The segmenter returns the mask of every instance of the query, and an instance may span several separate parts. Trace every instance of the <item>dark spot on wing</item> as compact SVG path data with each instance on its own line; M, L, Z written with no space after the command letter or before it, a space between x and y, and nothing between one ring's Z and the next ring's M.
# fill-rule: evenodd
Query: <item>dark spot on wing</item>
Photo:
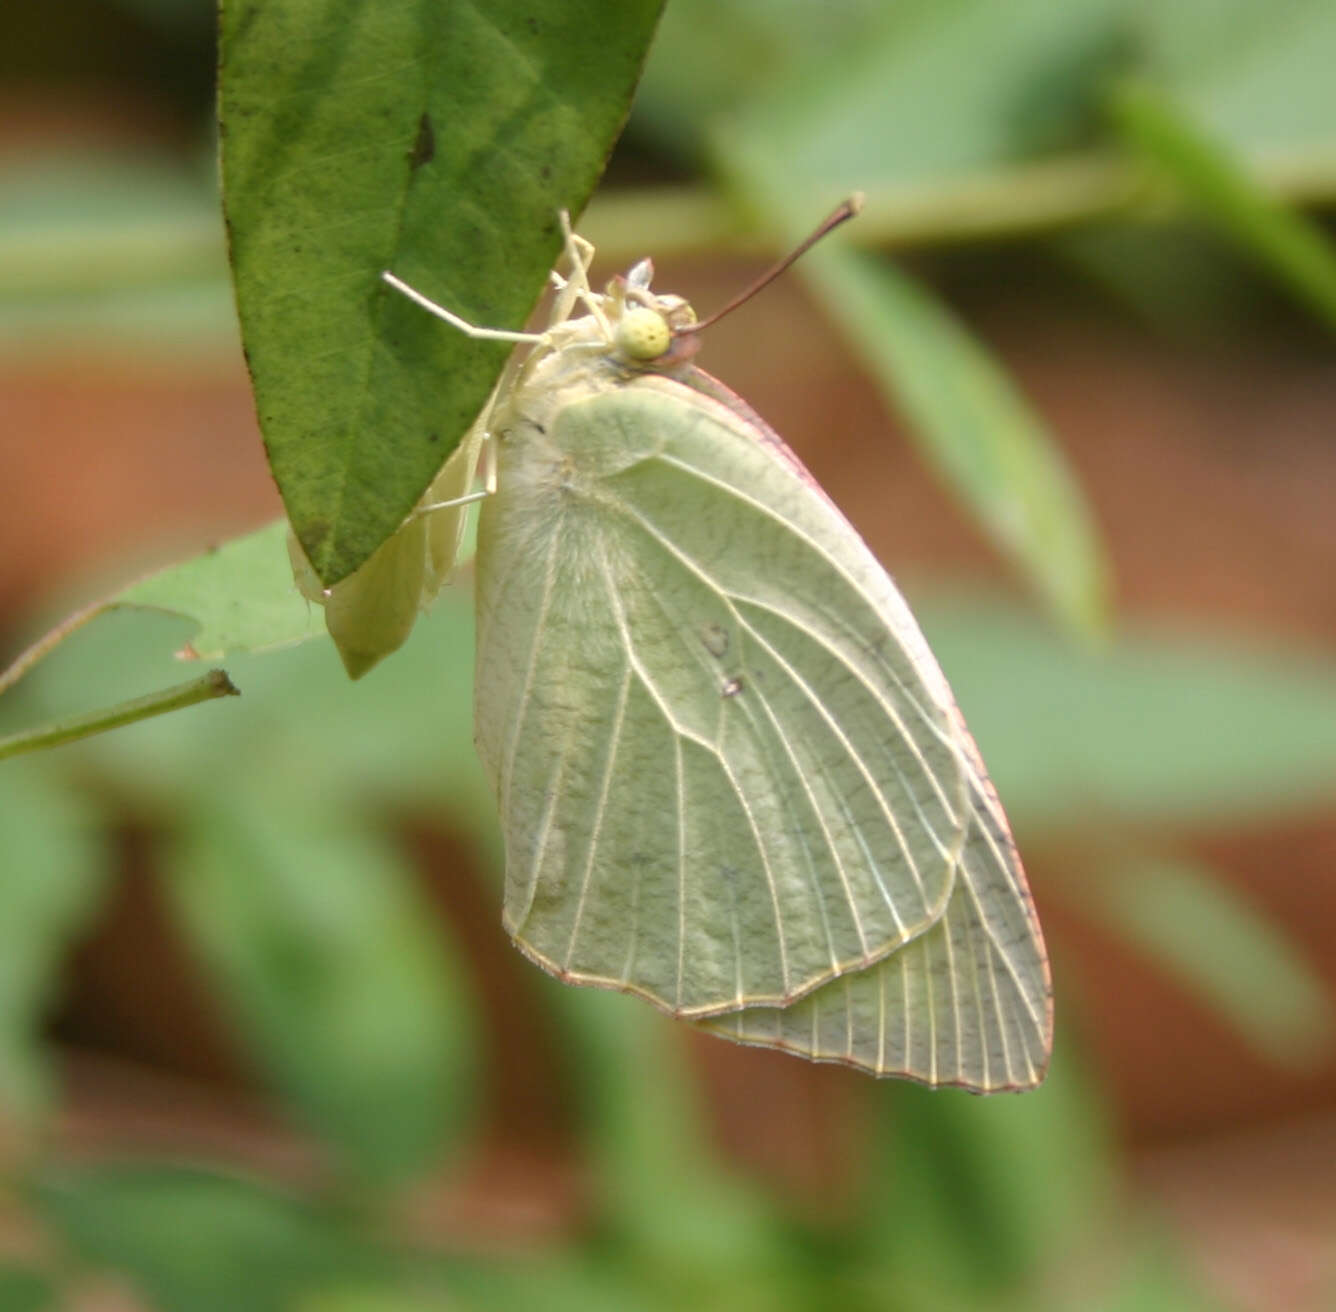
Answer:
M721 625L712 622L703 626L700 633L702 643L714 658L720 659L725 655L728 649L730 640L728 630Z

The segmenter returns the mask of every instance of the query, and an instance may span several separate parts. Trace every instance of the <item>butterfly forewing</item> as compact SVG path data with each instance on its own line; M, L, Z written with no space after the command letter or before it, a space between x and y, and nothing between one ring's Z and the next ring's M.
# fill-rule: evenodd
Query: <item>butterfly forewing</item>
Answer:
M948 691L898 593L852 529L799 466L723 405L671 379L640 374L613 386L518 397L504 426L497 494L485 503L479 532L476 724L480 753L498 792L507 849L505 923L522 949L564 978L633 991L680 1015L705 1016L759 1004L788 1004L838 976L861 971L930 931L947 907L973 809Z

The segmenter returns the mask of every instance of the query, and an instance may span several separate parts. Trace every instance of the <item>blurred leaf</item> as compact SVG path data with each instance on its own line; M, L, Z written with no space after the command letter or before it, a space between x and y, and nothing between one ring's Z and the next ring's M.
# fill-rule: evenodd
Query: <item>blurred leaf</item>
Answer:
M1104 651L1077 650L1019 609L978 599L916 604L914 609L951 683L1016 828L1093 824L1101 816L1182 824L1228 817L1231 824L1328 801L1336 794L1336 670L1330 662L1227 635L1193 637L1151 629L1128 631Z
M363 1289L354 1288L323 1291L303 1297L294 1312L456 1312L462 1305L452 1297L370 1288Z
M224 195L241 322L271 464L298 536L317 573L330 585L354 570L396 529L483 406L507 349L448 331L378 281L386 267L475 323L519 329L542 288L560 245L557 209L582 210L624 118L663 0L628 0L612 7L589 0L497 0L436 5L416 0L308 0L296 7L235 0L222 8L220 95Z
M194 653L202 659L218 659L229 653L278 647L325 634L321 610L304 599L295 586L287 552L287 524L281 520L137 582L117 594L110 604L139 606L171 612L193 620L200 626L189 642Z
M698 164L711 121L744 106L807 67L842 59L869 38L878 39L888 11L886 0L827 0L816 6L808 0L674 0L666 8L635 99L627 136L652 139L658 147L687 162Z
M0 163L0 348L7 357L66 355L73 349L96 349L100 354L151 351L158 360L234 355L238 346L235 305L228 282L224 238L211 172L185 170L177 160L103 150L95 155L41 153Z
M1074 629L1090 637L1104 632L1108 617L1106 566L1089 510L1058 446L1002 369L941 302L889 264L834 246L811 253L804 272L875 378L906 413L923 454L976 515L996 543L1013 558L1059 617Z
M1290 939L1256 908L1248 905L1212 872L1182 859L1125 865L1110 869L1087 890L1112 925L1220 1012L1261 1054L1280 1064L1301 1068L1313 1067L1329 1056L1333 1027L1326 986Z
M1051 1072L1042 1088L1020 1095L985 1098L909 1085L884 1086L883 1160L874 1161L872 1181L892 1180L890 1189L876 1188L866 1207L865 1244L874 1254L887 1291L897 1290L897 1302L906 1306L1002 1304L1008 1291L1039 1287L1100 1243L1102 1225L1112 1214L1116 1198L1111 1138L1095 1091L1079 1073L1071 1056L1071 1040L1060 1035Z
M212 707L158 719L62 749L60 765L107 781L118 797L151 813L190 812L201 800L216 799L235 783L266 792L276 805L325 806L335 818L354 805L365 815L381 804L447 813L482 844L498 844L493 798L472 745L473 600L466 589L450 588L422 621L423 637L400 652L392 669L374 671L353 689L331 644L322 643L229 658L227 669L244 694L227 702L226 714ZM0 701L0 730L50 717L52 706L65 710L104 705L180 677L181 664L169 655L187 640L189 624L175 616L127 608L106 614L59 649Z
M0 1267L0 1312L48 1312L57 1308L58 1291L48 1275L39 1271L6 1264Z
M1324 0L1272 0L1261 6L1250 0L1175 0L1169 5L1128 4L1128 14L1145 60L1147 77L1166 89L1192 120L1258 165L1268 156L1288 163L1290 169L1310 174L1318 188L1336 186L1336 83L1330 75L1336 47L1336 8Z
M31 1122L48 1101L50 1076L40 1036L46 1009L53 1000L66 953L96 908L107 876L105 848L91 809L71 790L62 787L54 775L32 763L11 763L4 766L4 784L0 791L0 885L0 1119L14 1118L21 1125Z
M110 1266L126 1274L156 1312L236 1312L243 1303L247 1312L293 1312L302 1298L322 1289L377 1280L389 1264L308 1208L274 1190L233 1177L197 1169L139 1164L90 1168L49 1168L35 1182L31 1190L35 1206L85 1261Z
M1091 1302L1084 1294L1074 1306L1099 1312L1225 1312L1233 1306L1209 1293L1188 1275L1186 1262L1174 1250L1175 1238L1152 1215L1145 1226L1148 1233L1117 1274L1115 1285L1106 1298Z
M1252 339L1257 330L1261 275L1241 262L1230 244L1185 217L1183 222L1166 222L1153 227L1129 222L1091 224L1049 237L1044 246L1157 337L1171 336L1197 345L1218 346L1222 339Z
M87 605L64 619L24 651L0 676L0 687L10 689L86 625L121 607L136 607L162 611L194 622L196 633L182 655L214 659L231 652L262 649L291 644L321 634L320 611L300 596L294 583L286 549L287 525L280 522L135 582L114 596ZM191 681L183 684L174 670L172 685L130 697L120 693L82 714L56 700L46 718L48 725L72 728L75 720L88 721L90 733L135 722L147 716L181 708L173 701L196 702L176 695L204 685L205 673L195 664ZM236 691L224 678L208 685Z
M186 172L173 160L102 151L92 155L45 153L19 161L9 160L0 169L0 305L30 305L29 297L62 295L84 299L125 288L215 278L220 286L226 273L222 226L207 174Z
M450 1260L448 1285L454 1300L449 1306L479 1312L599 1312L677 1312L688 1306L725 1312L760 1312L772 1305L749 1297L742 1301L714 1298L684 1303L670 1281L668 1289L635 1253L628 1253L614 1245L596 1241L591 1244L572 1244L544 1253L509 1252L501 1262L477 1257ZM782 1312L790 1312L792 1302Z
M292 1106L356 1172L377 1180L407 1179L423 1173L462 1131L474 1107L472 1002L449 967L433 919L389 845L344 818L327 812L297 813L286 799L233 789L196 815L171 854L168 891L256 1057Z
M775 1236L760 1196L722 1166L707 1137L701 1093L687 1066L682 1027L647 1011L638 1000L600 990L574 989L544 979L533 982L559 1030L578 1099L584 1146L595 1171L602 1222L629 1245L639 1261L657 1265L665 1279L681 1281L679 1306L690 1306L692 1285L730 1268L749 1267L759 1273L776 1262Z
M855 188L882 202L970 173L989 173L1026 160L1087 143L1098 127L1096 89L1103 72L1124 62L1127 31L1123 22L1124 0L1015 0L1003 7L988 0L917 0L885 7L880 30L859 32L855 48L832 60L816 45L805 76L773 81L770 94L757 97L715 141L726 171L759 169L769 178L768 194L780 182L800 209L814 208Z
M1336 329L1336 254L1321 229L1267 194L1219 142L1214 141L1173 102L1147 85L1123 84L1110 100L1113 118L1128 144L1168 177L1205 218L1230 236L1243 250L1268 269L1331 328Z

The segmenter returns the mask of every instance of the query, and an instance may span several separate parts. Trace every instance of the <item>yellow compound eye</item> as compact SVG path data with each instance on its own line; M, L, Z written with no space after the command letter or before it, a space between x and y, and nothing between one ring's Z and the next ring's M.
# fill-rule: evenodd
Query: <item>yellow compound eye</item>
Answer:
M630 308L621 316L616 332L616 347L623 356L632 361L649 362L666 353L672 344L672 333L663 316L653 309L644 306Z

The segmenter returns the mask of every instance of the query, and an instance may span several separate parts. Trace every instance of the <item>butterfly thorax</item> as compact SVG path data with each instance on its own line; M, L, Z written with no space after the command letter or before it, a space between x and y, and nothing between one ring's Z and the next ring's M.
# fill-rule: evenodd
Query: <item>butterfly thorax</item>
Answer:
M681 296L651 292L652 264L642 260L626 276L613 279L604 294L589 293L584 297L590 312L577 317L557 318L521 368L515 383L493 416L492 431L501 443L501 465L524 468L547 482L557 475L566 484L579 461L579 450L571 450L572 425L564 435L556 432L558 417L575 405L636 384L637 379L648 374L672 376L684 372L698 339L681 333L696 321L693 309Z

